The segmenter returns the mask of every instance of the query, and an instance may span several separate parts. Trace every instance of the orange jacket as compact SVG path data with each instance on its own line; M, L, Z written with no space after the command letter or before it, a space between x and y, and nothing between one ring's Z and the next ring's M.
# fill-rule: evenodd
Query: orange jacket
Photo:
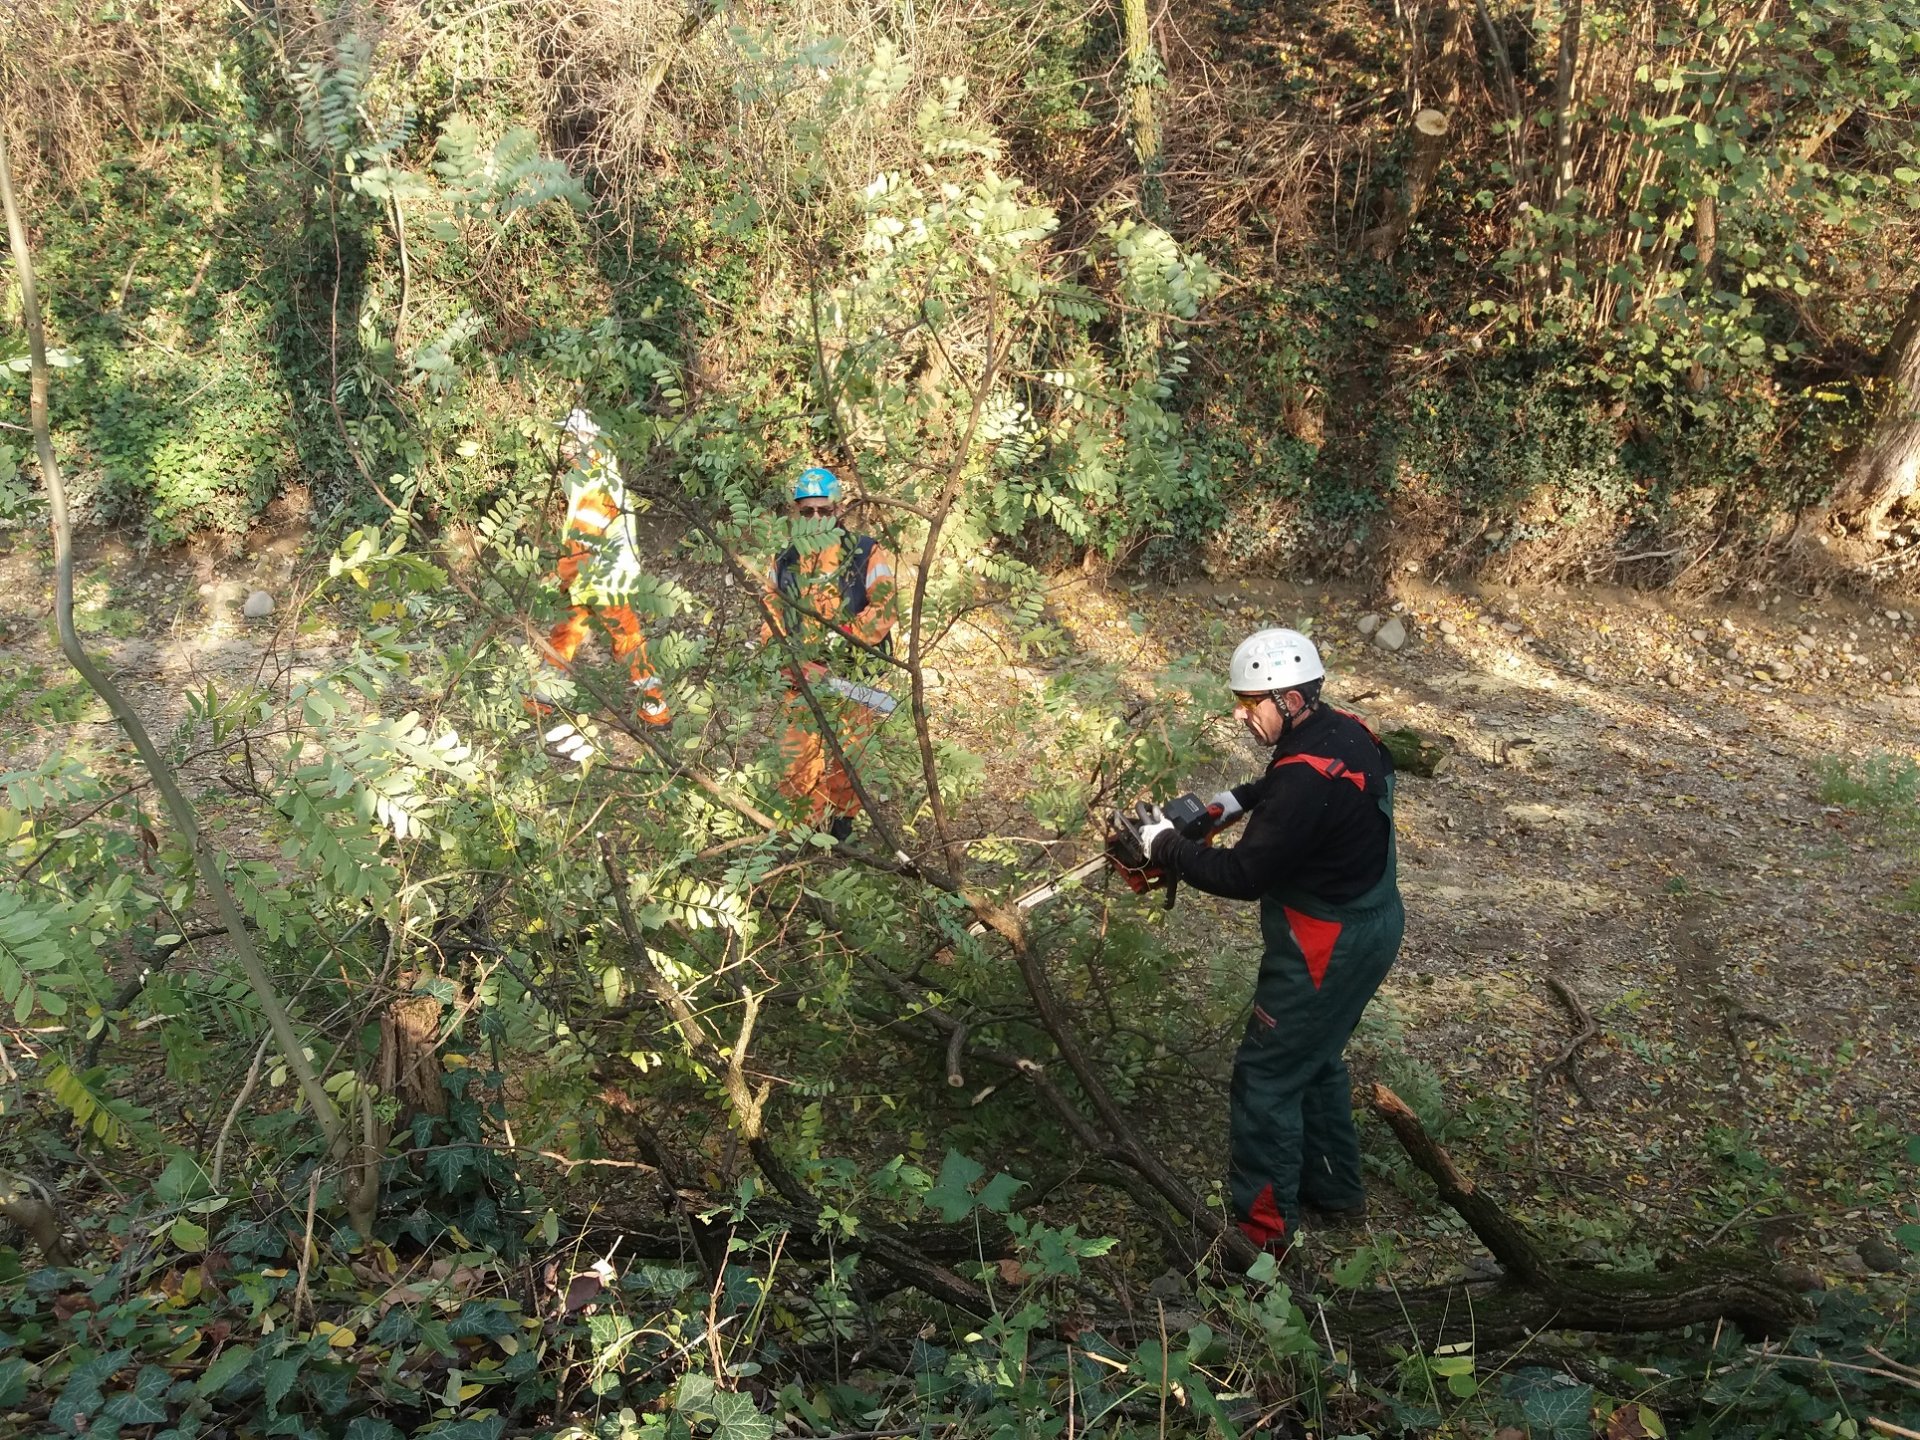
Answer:
M879 646L888 636L896 621L897 580L893 553L876 542L869 552L864 579L867 598L864 608L850 616L841 614L844 605L839 572L849 556L851 537L842 531L838 539L818 551L798 554L793 564L798 581L797 603L812 614L790 608L779 588L778 561L769 567L765 589L771 612L777 619L795 618L794 633L804 646L812 647L827 638L826 629L816 615L866 646ZM774 621L762 626L763 639L773 638Z

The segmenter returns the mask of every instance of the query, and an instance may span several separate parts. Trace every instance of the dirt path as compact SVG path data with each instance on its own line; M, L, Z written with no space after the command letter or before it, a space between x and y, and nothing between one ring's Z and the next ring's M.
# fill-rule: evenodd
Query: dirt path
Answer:
M1514 1197L1599 1252L1710 1236L1731 1219L1758 1221L1796 1257L1828 1272L1858 1273L1857 1242L1885 1235L1915 1194L1904 1138L1920 1133L1913 1018L1920 1016L1920 970L1912 919L1892 904L1916 875L1914 859L1864 818L1820 802L1822 761L1891 751L1920 759L1920 631L1911 618L1832 601L1756 609L1667 606L1637 595L1500 592L1468 596L1410 583L1400 591L1413 642L1392 656L1362 637L1357 596L1249 585L1180 592L1151 609L1150 649L1224 659L1233 639L1260 624L1310 622L1329 651L1331 695L1385 728L1407 725L1450 738L1455 756L1438 780L1405 782L1398 821L1410 928L1403 958L1357 1043L1364 1071L1450 1110L1457 1143L1497 1186L1532 1175L1538 1188ZM1195 957L1250 973L1259 947L1252 909L1193 896L1182 901L1182 932L1207 934ZM1142 596L1088 593L1074 601L1076 638L1118 657L1136 641L1122 622ZM1562 981L1597 1026L1566 1074L1544 1075L1580 1027L1548 979ZM1843 646L1842 659L1820 680L1818 654ZM1388 1191L1387 1218L1409 1218Z

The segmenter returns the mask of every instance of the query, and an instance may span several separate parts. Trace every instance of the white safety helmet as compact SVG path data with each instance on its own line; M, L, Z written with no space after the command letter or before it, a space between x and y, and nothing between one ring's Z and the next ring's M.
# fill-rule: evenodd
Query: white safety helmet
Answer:
M602 431L584 408L573 408L560 428L570 437L583 444L589 444L598 438Z
M1230 687L1236 693L1249 695L1279 692L1304 686L1325 677L1325 669L1317 650L1309 638L1293 629L1270 628L1258 631L1243 640L1234 653L1230 665Z

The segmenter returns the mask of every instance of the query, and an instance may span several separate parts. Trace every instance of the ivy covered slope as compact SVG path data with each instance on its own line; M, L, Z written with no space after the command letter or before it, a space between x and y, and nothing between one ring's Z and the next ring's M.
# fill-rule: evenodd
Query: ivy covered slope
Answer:
M207 527L232 533L291 484L327 514L407 482L437 518L470 520L538 468L515 430L559 389L625 398L651 345L739 412L754 460L853 440L828 429L827 387L846 401L880 375L850 314L829 306L871 245L866 213L968 150L1036 214L1048 284L1022 301L1048 315L1016 358L1030 422L1046 433L999 514L1030 545L1188 567L1198 546L1220 563L1422 561L1448 572L1719 584L1747 563L1823 554L1887 579L1907 571L1917 444L1907 396L1920 356L1914 285L1916 20L1901 4L1429 6L1405 15L1231 1L1162 15L1002 0L878 21L856 10L564 16L532 3L469 19L408 6L278 30L215 11L122 24L110 13L28 5L0 53L20 105L12 122L55 286L53 344L70 362L55 418L93 513L133 522L161 542ZM903 73L845 98L847 148L822 147L804 112L869 54L878 35ZM1096 444L1065 406L1115 406L1125 449ZM910 383L938 380L911 336L888 332ZM916 138L928 104L958 117L933 151ZM1132 291L1172 263L1181 277L1141 307ZM1160 311L1198 328L1160 334Z

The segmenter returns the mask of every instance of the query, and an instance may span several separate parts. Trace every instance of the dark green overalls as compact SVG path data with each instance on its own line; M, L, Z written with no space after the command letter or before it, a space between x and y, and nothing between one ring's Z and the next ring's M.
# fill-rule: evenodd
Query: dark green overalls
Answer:
M1284 1250L1298 1226L1300 1203L1335 1212L1361 1205L1365 1197L1344 1049L1352 1030L1394 961L1405 930L1392 832L1394 776L1389 772L1377 802L1390 823L1386 866L1378 883L1358 899L1336 905L1282 886L1262 897L1263 954L1249 1025L1236 1055L1231 1089L1229 1186L1239 1225L1257 1246ZM1329 773L1315 757L1293 756L1280 763L1306 763Z

